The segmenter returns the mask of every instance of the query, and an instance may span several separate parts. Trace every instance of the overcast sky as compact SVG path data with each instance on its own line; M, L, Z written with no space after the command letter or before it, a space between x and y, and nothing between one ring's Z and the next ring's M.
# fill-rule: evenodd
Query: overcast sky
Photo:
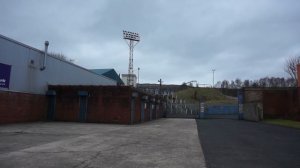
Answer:
M119 73L123 74L128 72L129 49L122 37L122 31L126 30L139 33L141 37L140 43L136 45L134 52L134 69L140 68L140 83L156 83L161 77L165 84L179 84L193 80L197 80L200 84L212 84L212 69L216 69L215 76L215 81L226 79L231 80L238 78L243 79L256 79L267 76L288 77L283 68L286 59L296 55L300 55L300 0L294 0L150 0L36 0L0 0L0 34L16 40L39 49L43 49L45 40L50 41L49 52L62 53L68 57L75 60L75 63L86 68L113 68Z

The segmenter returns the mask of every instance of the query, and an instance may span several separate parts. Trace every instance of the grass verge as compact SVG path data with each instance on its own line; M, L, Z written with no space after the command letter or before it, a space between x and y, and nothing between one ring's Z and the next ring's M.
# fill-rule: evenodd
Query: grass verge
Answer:
M195 103L195 104L199 103L200 97L204 98L206 103L210 105L223 104L237 104L237 98L233 97L226 96L221 93L218 89L210 88L190 88L176 92L176 94L180 100L181 99L185 100L189 103Z
M288 127L290 127L300 129L300 122L298 121L289 120L283 119L267 119L263 121L265 122L265 123L277 125Z

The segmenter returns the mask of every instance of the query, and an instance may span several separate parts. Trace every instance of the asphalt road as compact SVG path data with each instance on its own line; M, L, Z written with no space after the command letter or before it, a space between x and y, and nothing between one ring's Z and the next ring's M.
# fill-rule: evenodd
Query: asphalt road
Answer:
M202 147L205 157L207 168L300 168L300 129L289 128L261 123L227 119L207 119L205 120L197 120L198 132Z

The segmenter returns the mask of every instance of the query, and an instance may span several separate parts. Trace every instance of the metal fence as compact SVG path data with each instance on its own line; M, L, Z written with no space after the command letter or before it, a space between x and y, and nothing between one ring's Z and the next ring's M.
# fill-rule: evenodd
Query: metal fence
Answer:
M167 103L167 110L166 117L175 118L197 118L199 115L200 109L200 105L194 104L185 103L184 101L174 101L168 100Z

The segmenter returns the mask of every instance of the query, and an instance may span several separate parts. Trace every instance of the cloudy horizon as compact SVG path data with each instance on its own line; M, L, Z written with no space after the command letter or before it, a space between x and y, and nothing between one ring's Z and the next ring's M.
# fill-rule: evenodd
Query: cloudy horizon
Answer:
M287 58L300 55L300 1L294 0L243 0L239 1L229 0L224 1L220 0L207 1L201 0L180 1L176 0L169 1L155 0L151 1L131 0L124 1L118 0L102 0L74 1L56 0L52 1L36 0L20 1L14 0L8 1L0 0L0 34L39 49L43 49L44 40L50 41L49 52L62 53L75 61L74 63L89 69L114 68L120 75L128 72L128 47L122 36L122 31L126 30L139 33L141 37L140 43L136 45L134 52L134 69L140 68L140 83L156 83L161 78L165 84L181 84L195 79L201 84L212 84L212 69L216 69L215 74L215 83L224 79L233 80L237 78L254 80L264 77L290 77L284 71L284 63Z

